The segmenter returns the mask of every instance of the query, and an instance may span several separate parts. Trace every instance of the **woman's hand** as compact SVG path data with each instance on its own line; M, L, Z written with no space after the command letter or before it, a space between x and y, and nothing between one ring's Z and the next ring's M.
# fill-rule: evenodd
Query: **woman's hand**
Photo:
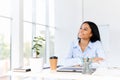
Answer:
M71 66L74 67L80 67L80 65L73 65L75 66Z
M92 62L101 63L99 62L104 60L105 59L98 57L95 58L94 59L93 57Z

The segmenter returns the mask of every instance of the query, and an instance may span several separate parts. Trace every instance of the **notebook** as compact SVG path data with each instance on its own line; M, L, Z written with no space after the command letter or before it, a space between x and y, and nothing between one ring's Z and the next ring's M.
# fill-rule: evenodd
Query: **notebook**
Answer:
M83 67L61 67L57 69L57 72L77 72L82 73L83 69ZM92 68L92 74L96 69L97 68Z
M82 72L82 67L61 67L57 69L57 72Z

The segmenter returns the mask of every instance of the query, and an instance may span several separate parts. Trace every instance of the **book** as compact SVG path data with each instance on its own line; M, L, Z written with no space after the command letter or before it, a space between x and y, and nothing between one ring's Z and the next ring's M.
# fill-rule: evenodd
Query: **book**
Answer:
M16 72L28 72L32 70L29 68L14 68L13 71Z

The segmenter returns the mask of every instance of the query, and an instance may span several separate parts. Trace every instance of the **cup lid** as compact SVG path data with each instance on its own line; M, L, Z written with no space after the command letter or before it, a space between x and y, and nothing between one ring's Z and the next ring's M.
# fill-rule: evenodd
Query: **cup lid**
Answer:
M56 56L51 56L50 59L58 59L58 57Z

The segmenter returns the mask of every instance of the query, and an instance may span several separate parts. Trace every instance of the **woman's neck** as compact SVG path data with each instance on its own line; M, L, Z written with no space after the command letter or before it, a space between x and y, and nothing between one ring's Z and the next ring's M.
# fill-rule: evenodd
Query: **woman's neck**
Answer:
M81 48L83 52L88 45L89 43L89 40L83 40L81 39L79 43L80 48L81 46Z
M85 40L81 39L79 43L79 44L83 46L87 46L90 40Z

